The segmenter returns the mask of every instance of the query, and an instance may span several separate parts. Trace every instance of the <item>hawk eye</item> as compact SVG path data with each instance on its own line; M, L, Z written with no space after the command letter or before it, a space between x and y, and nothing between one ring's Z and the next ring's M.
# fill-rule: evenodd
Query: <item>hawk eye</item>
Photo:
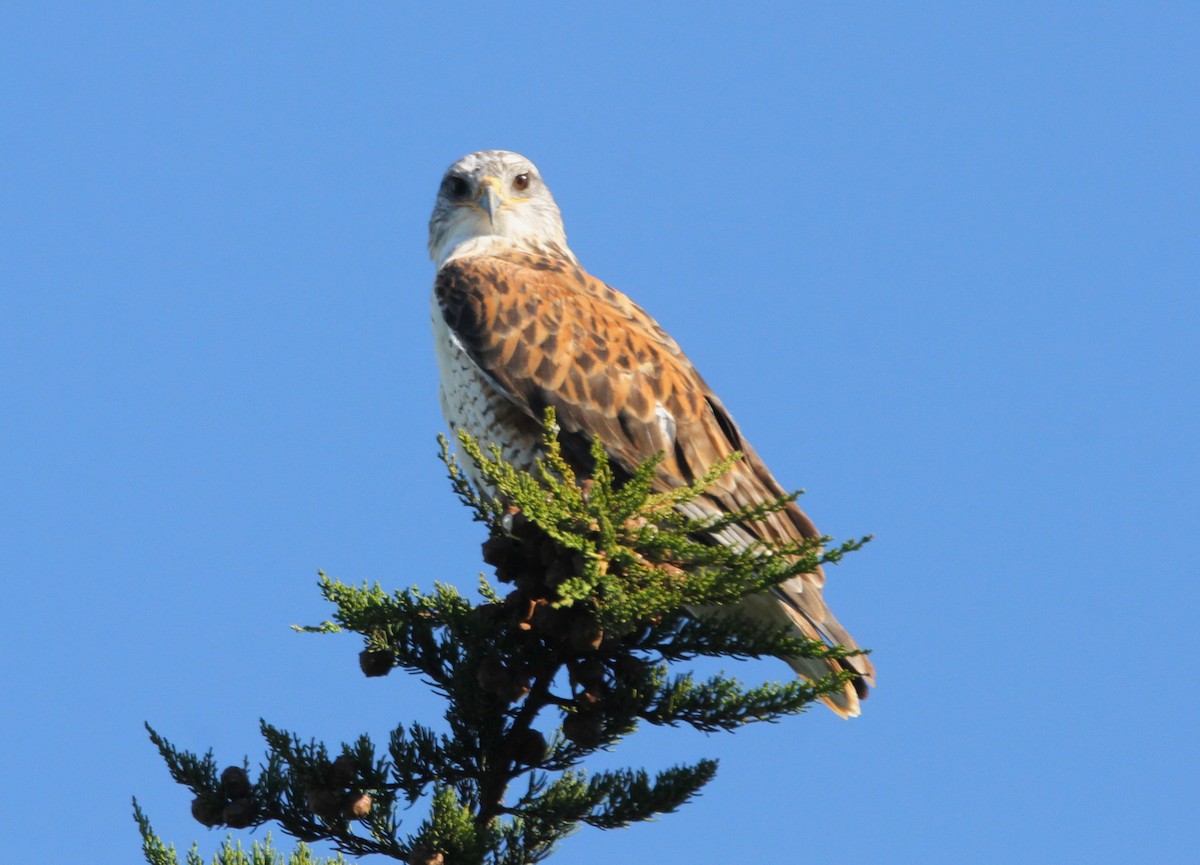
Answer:
M443 182L442 187L444 194L451 199L462 199L467 197L470 191L470 187L467 181L461 175L448 175Z
M528 188L530 181L530 175L527 173L523 173L515 176L512 183L513 188L518 191L523 191Z

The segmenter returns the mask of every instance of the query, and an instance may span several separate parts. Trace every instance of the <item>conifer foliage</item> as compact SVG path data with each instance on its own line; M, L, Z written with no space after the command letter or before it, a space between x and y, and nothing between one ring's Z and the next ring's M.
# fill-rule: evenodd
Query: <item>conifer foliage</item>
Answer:
M697 519L683 515L678 507L696 499L731 463L720 464L689 487L654 492L655 459L619 481L600 447L592 448L590 477L580 478L564 453L552 412L546 415L542 464L533 473L518 470L465 435L457 443L495 497L480 492L442 439L442 453L455 493L489 529L482 555L505 590L482 578L478 603L446 584L389 592L377 585L349 585L320 574L320 590L335 608L331 621L301 630L319 633L354 631L366 640L359 662L365 676L382 676L397 668L419 675L447 701L443 726L402 722L382 744L363 736L332 750L263 721L267 754L253 779L245 763L220 770L213 756L180 751L151 728L150 735L175 781L192 790L192 815L205 826L238 829L272 823L301 842L323 841L351 857L377 854L417 865L524 865L545 860L561 840L582 825L608 830L675 811L715 776L716 761L705 759L651 773L636 768L588 773L581 767L591 754L611 747L643 723L718 731L793 714L843 683L836 675L812 684L796 680L750 687L724 675L700 679L676 667L700 656L743 658L792 655L843 657L844 650L771 631L732 615L692 615L687 611L730 605L859 548L861 540L823 549L820 542L739 549L705 541L726 526L759 520L784 507L794 496L727 515ZM303 843L285 859L266 842L247 854L228 842L212 860L219 865L342 862L315 858ZM175 865L175 851L164 846L134 803L148 862ZM194 848L188 865L202 863Z

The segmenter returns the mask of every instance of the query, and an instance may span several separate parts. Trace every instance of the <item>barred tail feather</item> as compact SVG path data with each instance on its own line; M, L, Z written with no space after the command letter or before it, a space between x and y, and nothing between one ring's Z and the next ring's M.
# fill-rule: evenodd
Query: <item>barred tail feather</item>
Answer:
M790 625L797 637L854 650L858 646L827 608L817 587L800 577L782 585L772 593L746 598L737 608L743 615L778 626ZM783 659L803 679L812 683L833 674L852 672L856 676L844 684L842 690L822 698L828 707L842 718L857 717L861 712L860 702L874 683L874 669L866 655L858 655L840 659L793 657Z

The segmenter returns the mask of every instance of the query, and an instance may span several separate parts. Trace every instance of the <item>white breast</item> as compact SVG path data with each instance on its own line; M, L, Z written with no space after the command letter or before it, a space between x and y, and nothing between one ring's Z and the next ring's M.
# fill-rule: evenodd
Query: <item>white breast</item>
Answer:
M463 430L478 441L486 451L492 443L499 446L506 461L520 468L531 469L539 453L540 432L538 426L486 375L473 362L454 333L447 325L434 295L431 310L435 352L440 375L439 396L442 411L453 433ZM474 482L488 493L493 492L482 481L473 465L459 450L460 463Z

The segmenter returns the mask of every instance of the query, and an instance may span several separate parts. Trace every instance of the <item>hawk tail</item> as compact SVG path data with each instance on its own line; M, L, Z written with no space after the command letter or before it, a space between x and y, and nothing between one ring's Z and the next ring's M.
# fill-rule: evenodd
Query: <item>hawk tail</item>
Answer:
M800 582L801 590L797 592L794 579L776 589L773 593L777 611L784 613L796 636L851 650L859 649L856 642L835 618L823 600L818 588L810 583ZM866 698L870 687L874 685L874 669L867 655L856 655L844 658L815 658L793 657L784 659L795 672L807 681L813 682L832 674L850 673L854 676L842 685L841 689L821 698L829 708L843 718L855 717L860 714L860 701Z

